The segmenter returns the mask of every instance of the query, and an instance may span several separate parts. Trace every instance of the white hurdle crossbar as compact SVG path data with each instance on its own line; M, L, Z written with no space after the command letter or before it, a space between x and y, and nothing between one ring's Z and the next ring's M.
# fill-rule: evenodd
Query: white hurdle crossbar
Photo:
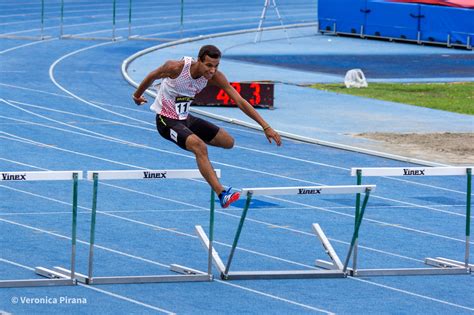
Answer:
M75 274L76 241L77 221L77 207L78 185L78 180L82 179L82 171L26 171L24 172L1 172L1 176L0 181L5 182L41 181L73 181L72 217L71 253L71 272L69 276L65 276L64 274L58 273L53 270L42 267L36 267L35 272L50 279L26 279L0 280L0 287L26 287L49 286L67 286L76 285Z
M466 238L465 245L465 262L458 261L441 257L431 258L425 258L425 264L435 267L423 268L401 268L379 269L357 269L357 240L355 246L353 260L353 267L348 269L351 276L368 276L409 275L434 275L457 274L470 274L474 268L474 265L469 263L470 231L471 198L472 186L472 167L394 167L390 168L351 168L351 176L357 176L357 184L362 184L362 176L380 177L385 176L414 176L418 177L429 176L467 176L466 221L465 234ZM320 267L331 268L333 264L318 259L315 264ZM356 208L358 208L360 203L360 195L356 203Z
M262 279L292 279L315 278L342 278L346 277L346 271L353 247L356 233L359 229L368 200L371 191L375 190L375 185L350 185L346 186L317 186L283 187L249 188L242 189L242 195L246 196L246 200L228 259L225 265L216 250L212 250L212 259L223 280ZM308 270L250 271L230 271L231 263L235 252L251 201L252 197L256 195L310 195L347 194L359 194L365 192L365 197L360 218L355 225L353 239L344 264L343 265L327 238L318 224L313 224L313 228L321 241L331 259L337 264L337 267L326 270L308 269ZM195 226L203 245L210 251L209 241L201 226Z
M212 281L212 262L211 258L212 246L212 240L214 220L214 209L215 193L211 190L210 213L210 221L209 232L211 236L210 243L210 248L208 260L208 268L207 272L197 270L174 264L170 266L170 270L182 274L178 275L153 275L131 276L115 276L93 277L93 263L97 204L98 186L99 180L156 180L179 179L204 179L198 169L185 169L183 170L123 170L101 171L87 171L87 179L93 180L93 194L91 218L90 241L88 271L88 275L76 274L77 281L87 284L117 284L140 283L174 282L197 281ZM69 270L59 267L55 267L55 270L66 275L70 274ZM220 170L215 170L217 177L220 177Z

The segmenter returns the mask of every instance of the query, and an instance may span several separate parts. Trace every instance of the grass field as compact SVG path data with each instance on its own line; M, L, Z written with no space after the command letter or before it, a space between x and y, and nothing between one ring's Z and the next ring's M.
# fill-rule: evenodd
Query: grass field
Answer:
M413 105L454 112L465 114L474 115L474 82L444 83L412 83L408 84L392 83L369 83L368 88L347 88L342 84L319 84L311 85L312 88L334 92L359 96Z

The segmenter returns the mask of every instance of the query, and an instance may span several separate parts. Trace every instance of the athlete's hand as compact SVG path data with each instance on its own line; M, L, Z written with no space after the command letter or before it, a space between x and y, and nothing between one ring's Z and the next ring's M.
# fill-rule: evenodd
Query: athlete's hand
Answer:
M147 103L146 97L145 99L143 96L138 97L138 98L134 95L132 95L132 97L136 105L143 105L143 104Z
M264 130L265 135L270 143L272 143L272 139L274 140L277 145L277 146L281 146L282 143L280 135L272 128L270 127Z

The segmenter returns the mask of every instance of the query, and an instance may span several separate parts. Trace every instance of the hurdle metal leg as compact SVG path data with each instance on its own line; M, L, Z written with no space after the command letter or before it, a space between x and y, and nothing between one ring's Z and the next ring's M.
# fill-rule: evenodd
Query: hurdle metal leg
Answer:
M349 250L343 267L343 271L346 272L352 252L354 248L358 235L359 230L361 225L364 213L366 208L370 193L370 190L366 190L366 191L362 207L359 214L356 219L354 231Z
M353 256L352 267L354 270L357 269L357 265L358 247L358 232L356 235L356 240L355 240ZM360 207L361 195L360 193L356 195L356 206L355 221L355 225L357 222L358 218L360 214ZM358 170L357 175L357 185L361 185L362 183L362 179L361 172L362 171Z
M226 266L224 271L223 278L227 278L230 267L240 236L250 204L252 197L252 193L248 193L244 209L243 210L239 224L233 243L229 256Z

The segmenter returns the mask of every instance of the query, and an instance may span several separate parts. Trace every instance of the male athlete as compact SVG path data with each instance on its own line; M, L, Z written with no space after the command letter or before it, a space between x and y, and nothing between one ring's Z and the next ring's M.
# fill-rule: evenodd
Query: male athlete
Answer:
M243 112L255 121L262 127L266 137L270 143L274 140L277 145L282 145L280 136L255 110L229 83L224 74L218 70L221 54L217 47L210 45L206 45L200 48L197 61L190 57L185 57L180 61L170 60L147 75L138 87L133 95L133 101L140 106L148 101L142 96L145 91L156 79L162 79L161 84L158 88L157 96L150 109L156 112L156 123L157 129L161 136L170 141L174 142L180 147L194 153L200 172L212 188L218 195L222 208L226 208L241 197L239 192L231 192L231 188L225 190L216 175L208 157L207 144L228 149L232 148L235 140L223 129L207 121L189 114L190 107L195 95L209 84L218 86L224 90Z

